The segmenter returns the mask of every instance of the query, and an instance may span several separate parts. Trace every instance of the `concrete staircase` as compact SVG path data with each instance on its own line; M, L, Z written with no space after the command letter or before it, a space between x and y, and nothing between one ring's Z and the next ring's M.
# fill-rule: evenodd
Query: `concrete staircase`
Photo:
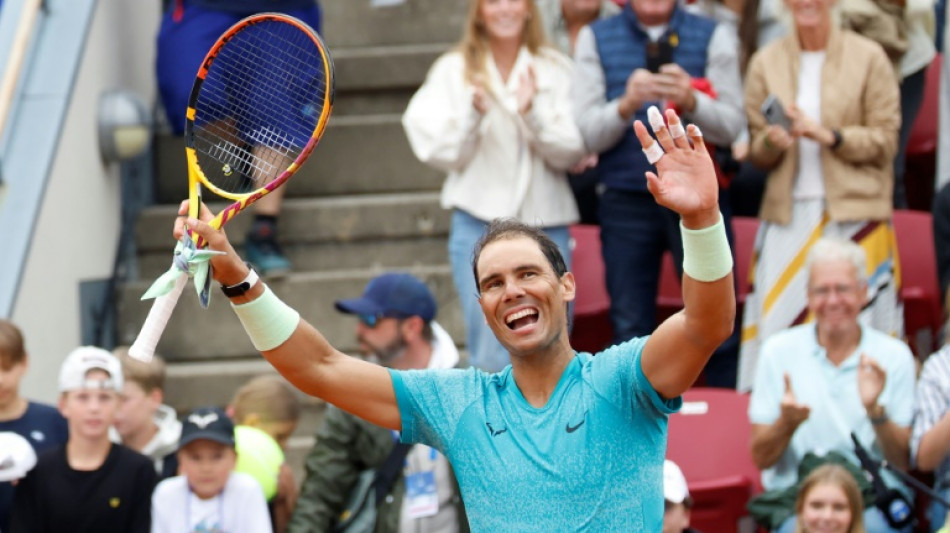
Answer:
M458 340L463 339L463 324L445 249L450 215L438 206L438 192L444 176L418 162L411 152L399 122L400 115L435 58L459 38L466 3L462 0L410 0L395 6L373 8L369 0L323 0L325 37L336 65L336 105L324 138L306 165L287 186L287 197L279 228L282 243L294 265L294 274L269 283L273 290L319 329L336 348L355 354L355 319L335 312L334 300L359 295L368 280L388 269L408 270L427 282L436 295L440 310L437 319ZM169 360L166 400L182 414L193 407L210 404L225 405L238 387L253 376L274 371L253 348L222 294L215 292L209 310L202 310L192 294L183 296L157 350ZM118 297L120 343L132 343L151 303L138 300L151 281L169 266L174 243L169 235L178 202L188 196L183 139L161 134L156 140L156 205L142 212L136 228L140 280L123 286ZM323 402L301 395L305 411L290 447L289 460L302 477L302 462L323 412ZM228 225L229 237L240 250L251 217L247 212Z

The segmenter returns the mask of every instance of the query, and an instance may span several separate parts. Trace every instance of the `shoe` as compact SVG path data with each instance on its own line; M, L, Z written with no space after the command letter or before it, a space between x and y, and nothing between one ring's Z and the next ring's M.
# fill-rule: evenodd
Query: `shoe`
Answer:
M276 241L272 238L264 238L248 236L245 243L245 254L248 261L253 264L255 268L261 276L277 277L285 275L289 273L291 269L291 263L283 253Z

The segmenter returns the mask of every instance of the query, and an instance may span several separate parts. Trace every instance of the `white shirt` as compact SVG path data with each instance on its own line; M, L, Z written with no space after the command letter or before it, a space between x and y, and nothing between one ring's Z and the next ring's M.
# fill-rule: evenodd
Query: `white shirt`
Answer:
M193 533L211 531L218 533L271 533L272 529L269 514L262 490L253 477L243 473L232 472L222 492L216 497L206 500L199 499L189 488L185 476L178 476L167 479L158 484L152 496L152 533Z
M821 161L821 146L818 142L801 136L798 140L798 172L793 191L793 199L798 200L817 199L824 198L825 194ZM820 124L821 120L821 73L825 57L825 51L811 52L802 51L800 55L800 64L796 104L800 111L813 120Z
M502 79L490 54L487 60L487 84L493 96L489 111L483 117L472 105L474 89L464 78L463 56L457 51L449 52L440 57L431 68L423 85L412 98L401 120L413 151L422 162L449 172L440 197L443 208L458 208L485 222L500 217L514 217L524 222L544 226L556 226L574 223L580 218L565 172L585 155L583 141L573 120L568 95L570 80L570 59L549 47L535 57L523 46L506 83ZM535 71L537 91L530 111L523 117L517 111L516 94L521 77L530 67Z

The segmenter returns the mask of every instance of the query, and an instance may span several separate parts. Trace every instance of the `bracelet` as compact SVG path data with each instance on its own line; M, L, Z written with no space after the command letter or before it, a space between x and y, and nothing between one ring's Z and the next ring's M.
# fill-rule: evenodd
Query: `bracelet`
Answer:
M830 146L830 150L835 150L840 147L843 141L843 137L840 131L836 129L831 130L833 137L833 142Z
M731 272L733 267L733 259L726 235L723 219L721 214L718 222L711 226L697 230L687 229L680 223L684 254L683 259L683 272L698 281L709 282L719 280Z
M250 302L242 304L231 304L256 349L262 352L271 350L280 346L295 332L300 320L300 314L278 298L265 284L264 292L257 298Z

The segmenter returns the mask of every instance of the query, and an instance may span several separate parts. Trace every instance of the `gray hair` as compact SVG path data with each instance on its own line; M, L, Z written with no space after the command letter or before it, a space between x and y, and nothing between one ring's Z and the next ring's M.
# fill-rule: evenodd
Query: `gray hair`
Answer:
M867 261L865 252L862 247L851 240L837 237L822 237L810 248L806 262L807 272L811 275L812 266L817 263L825 263L839 261L848 261L855 267L858 281L862 283L867 283Z

